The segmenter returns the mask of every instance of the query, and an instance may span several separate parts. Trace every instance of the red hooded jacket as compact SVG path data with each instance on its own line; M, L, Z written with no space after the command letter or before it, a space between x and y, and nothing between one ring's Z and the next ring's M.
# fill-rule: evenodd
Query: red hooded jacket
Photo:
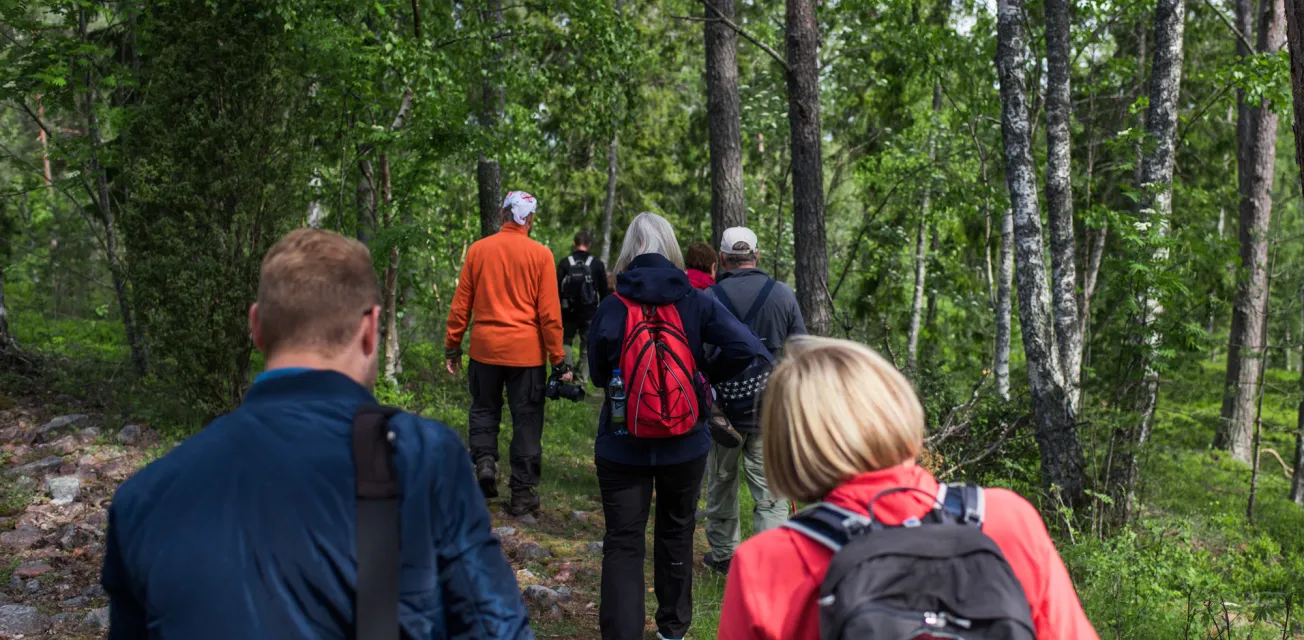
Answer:
M714 277L710 274L697 269L690 268L686 270L690 284L696 289L705 289L716 283Z
M717 640L819 640L818 605L820 586L832 557L832 551L795 531L780 527L760 534L743 543L735 553L727 581ZM1041 640L1098 640L1098 636L1087 619L1063 563L1036 509L1018 494L1004 489L985 489L986 519L983 530L998 545L1022 586L1030 604L1037 637ZM880 492L893 487L914 487L935 496L939 484L927 470L915 465L903 465L857 476L829 494L825 501L865 514L868 502ZM934 505L923 493L903 492L886 496L875 504L875 518L895 526L910 517L923 517Z

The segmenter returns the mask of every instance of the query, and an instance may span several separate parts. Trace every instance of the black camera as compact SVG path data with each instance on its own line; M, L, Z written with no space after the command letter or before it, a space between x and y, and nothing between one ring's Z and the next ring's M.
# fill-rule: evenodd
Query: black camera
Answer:
M579 402L583 400L586 395L584 390L579 386L566 383L561 381L561 376L570 371L569 367L563 365L555 368L548 380L545 390L545 397L550 400L555 400L561 398L575 402Z

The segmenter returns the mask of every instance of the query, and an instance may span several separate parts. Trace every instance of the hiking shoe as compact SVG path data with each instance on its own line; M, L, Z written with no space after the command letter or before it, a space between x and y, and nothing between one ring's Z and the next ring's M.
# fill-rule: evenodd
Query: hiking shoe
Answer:
M683 640L683 638L673 639L675 638L668 638L661 633L659 631L657 635L658 640Z
M713 552L709 552L704 555L703 565L709 569L721 575L727 576L731 565L731 558L718 561L714 558Z
M499 494L496 482L497 468L496 463L490 458L483 458L476 463L476 476L481 490L485 498L490 499L498 497Z
M708 420L708 428L711 438L718 444L727 448L736 448L742 445L743 437L734 429L725 415L714 408Z
M514 489L512 495L510 503L506 510L509 515L516 517L522 516L533 513L539 509L541 502L540 497L531 489Z

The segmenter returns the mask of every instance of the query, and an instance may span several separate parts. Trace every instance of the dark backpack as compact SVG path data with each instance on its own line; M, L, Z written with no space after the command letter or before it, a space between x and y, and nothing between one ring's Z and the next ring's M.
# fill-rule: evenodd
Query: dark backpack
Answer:
M772 358L758 357L741 373L732 378L713 385L717 400L723 412L734 427L746 429L755 428L759 423L759 411L764 390L774 366ZM710 286L715 296L728 311L755 332L752 325L776 284L775 279L769 279L762 287L745 315L740 315L722 286L717 284Z
M585 309L596 307L599 301L597 291L594 285L591 266L594 259L591 255L582 262L578 262L573 255L567 257L565 271L560 289L562 309L570 311Z
M1032 640L1036 637L1025 592L997 545L982 532L985 507L983 490L975 485L940 486L935 500L939 506L921 519L912 518L899 526L886 526L872 518L822 502L798 512L784 525L835 551L822 585L819 600L820 640L874 639L879 640ZM877 500L887 494L920 489L904 487L882 491L869 504L870 515Z

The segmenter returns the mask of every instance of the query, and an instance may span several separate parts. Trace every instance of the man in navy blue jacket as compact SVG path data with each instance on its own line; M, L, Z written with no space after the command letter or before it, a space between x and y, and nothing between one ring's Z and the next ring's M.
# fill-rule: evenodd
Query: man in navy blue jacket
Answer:
M353 638L356 565L355 477L351 446L352 419L359 406L372 403L378 363L379 288L368 250L360 243L329 232L301 229L280 240L263 260L257 301L248 317L254 344L266 355L266 371L255 380L242 405L123 483L112 502L102 581L111 603L110 640L150 639L221 640ZM404 638L531 638L527 615L513 573L490 529L489 515L474 478L469 457L458 436L445 425L402 412L391 419L401 521L400 622Z

